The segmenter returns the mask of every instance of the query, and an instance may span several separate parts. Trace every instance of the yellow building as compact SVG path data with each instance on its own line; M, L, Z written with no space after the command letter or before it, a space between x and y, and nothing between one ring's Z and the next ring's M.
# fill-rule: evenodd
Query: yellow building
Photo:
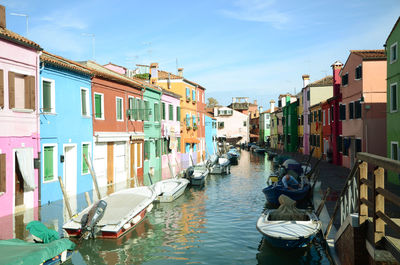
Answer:
M313 157L319 158L321 155L323 148L322 124L322 110L321 105L322 104L318 103L309 107L310 119L309 117L310 127L310 137L309 141L310 145L310 151L313 147L314 148Z

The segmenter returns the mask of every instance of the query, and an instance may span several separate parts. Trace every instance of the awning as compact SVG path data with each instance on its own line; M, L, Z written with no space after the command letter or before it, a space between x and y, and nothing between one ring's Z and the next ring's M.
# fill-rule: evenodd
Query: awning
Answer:
M198 139L194 138L185 138L182 140L186 143L199 143L200 141Z

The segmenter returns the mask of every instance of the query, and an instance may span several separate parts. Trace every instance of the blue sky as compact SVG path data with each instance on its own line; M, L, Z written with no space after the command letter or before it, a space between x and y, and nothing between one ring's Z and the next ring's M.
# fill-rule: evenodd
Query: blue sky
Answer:
M247 96L267 108L271 99L277 99L278 94L299 92L302 86L301 74L310 74L312 82L332 73L330 66L336 59L345 62L350 50L361 49L382 49L386 38L400 14L400 0L394 0L338 0L334 1L316 0L253 0L151 1L105 1L101 0L85 1L58 1L52 0L30 1L13 0L0 2L6 6L7 28L20 34L26 36L25 17L11 16L11 12L29 15L29 38L37 42L46 50L73 60L85 60L92 59L92 38L83 34L95 34L95 60L102 64L111 62L132 68L136 64L147 64L151 62L158 62L161 69L176 73L176 63L183 68L185 77L206 86L206 97L214 97L223 105L229 104L233 96Z

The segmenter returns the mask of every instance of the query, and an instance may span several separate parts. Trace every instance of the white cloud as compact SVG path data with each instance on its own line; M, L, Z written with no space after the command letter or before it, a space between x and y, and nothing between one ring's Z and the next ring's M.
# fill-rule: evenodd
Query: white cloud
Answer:
M275 7L275 0L264 1L262 0L238 0L234 2L235 10L221 10L221 13L226 16L235 19L247 21L261 22L268 23L272 24L275 28L280 28L291 20L288 14L280 11Z

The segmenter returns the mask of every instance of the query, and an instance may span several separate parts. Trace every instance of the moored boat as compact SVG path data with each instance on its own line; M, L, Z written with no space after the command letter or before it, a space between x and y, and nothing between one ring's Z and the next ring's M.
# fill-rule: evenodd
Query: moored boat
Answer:
M320 230L322 225L315 213L306 210L298 209L294 207L295 202L283 196L279 199L282 205L277 209L267 209L259 218L256 225L257 229L270 244L276 247L285 248L298 248L307 246L314 238Z
M111 194L92 206L85 209L77 215L71 218L62 228L72 237L87 237L86 233L90 231L91 237L104 238L117 238L133 229L146 217L147 213L151 211L153 206L152 203L156 198L156 194L152 188L148 187L137 187L116 192ZM98 220L91 219L92 215L99 216ZM92 224L88 224L92 220L94 220Z
M189 179L192 186L203 186L207 177L209 173L209 171L205 165L195 165L193 169L193 173L190 177Z
M157 195L155 201L162 202L160 203L168 202L172 202L183 194L187 186L190 182L189 180L182 178L174 178L170 179L166 179L158 182L153 185L153 188Z
M218 158L214 160L214 159L211 161L216 161L210 165L209 168L210 174L229 174L230 172L230 162L228 158L226 157L216 157Z
M267 201L272 204L279 204L278 199L280 195L285 195L292 199L296 201L300 201L304 199L305 199L309 192L311 186L304 176L300 179L302 180L299 186L299 188L295 189L289 189L285 187L284 186L281 180L278 181L273 183L262 190L262 191L265 195Z

